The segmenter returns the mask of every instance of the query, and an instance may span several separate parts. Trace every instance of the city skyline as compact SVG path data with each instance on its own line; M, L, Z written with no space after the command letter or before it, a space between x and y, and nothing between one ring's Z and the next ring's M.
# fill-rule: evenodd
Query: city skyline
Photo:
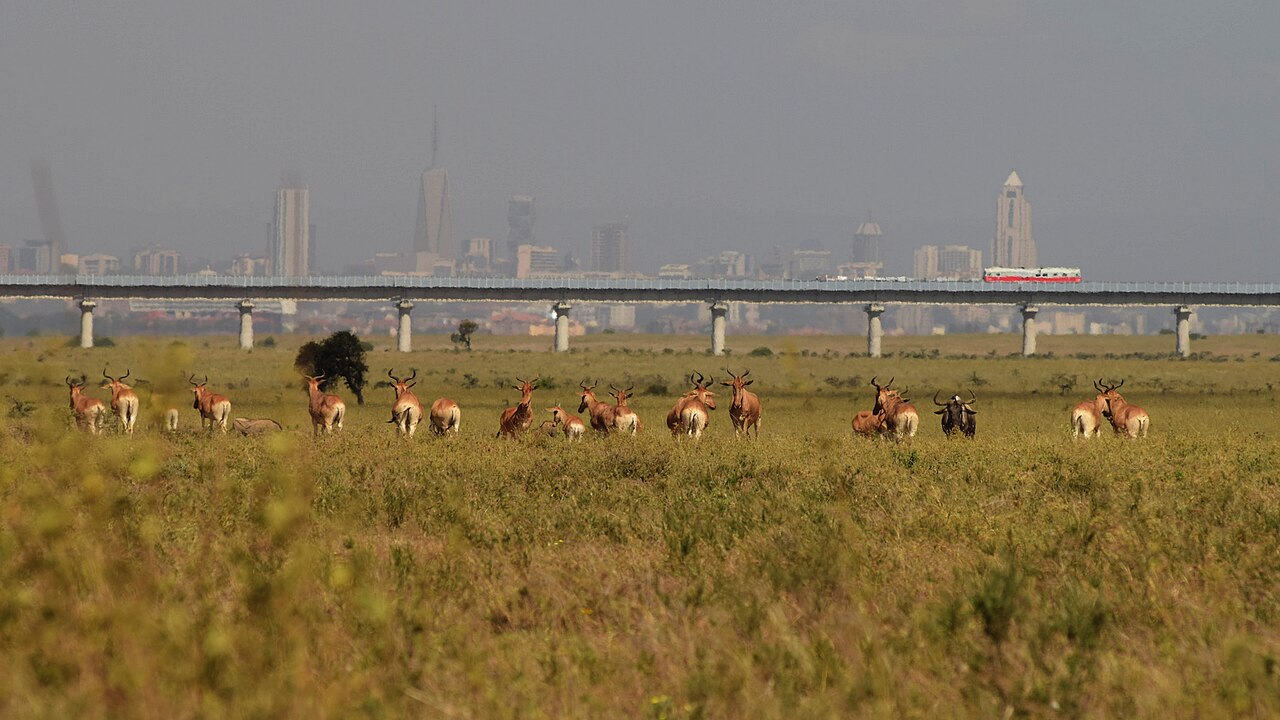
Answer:
M868 209L893 239L885 248L887 272L906 273L913 247L959 243L986 250L992 239L990 189L1014 167L1032 183L1042 263L1081 266L1086 278L1266 280L1280 260L1280 211L1271 197L1280 177L1280 50L1270 39L1280 28L1280 8L1209 2L1172 8L1141 0L1120 12L1095 5L1068 9L990 0L874 5L805 3L730 12L699 0L673 7L605 2L586 7L557 0L496 12L479 4L357 8L325 0L298 9L233 0L215 5L172 7L146 0L130 5L5 4L0 10L0 62L34 71L0 76L6 108L0 154L0 243L18 247L43 236L28 161L41 156L50 166L70 249L126 257L130 247L156 243L193 258L259 252L268 183L283 167L296 168L309 180L312 220L324 229L323 267L332 270L379 252L409 251L423 170L422 135L436 105L447 141L454 251L476 236L508 240L507 202L515 195L537 197L537 243L585 258L592 224L629 217L633 271L697 260L729 247L764 258L775 245L794 249L814 240L841 250Z

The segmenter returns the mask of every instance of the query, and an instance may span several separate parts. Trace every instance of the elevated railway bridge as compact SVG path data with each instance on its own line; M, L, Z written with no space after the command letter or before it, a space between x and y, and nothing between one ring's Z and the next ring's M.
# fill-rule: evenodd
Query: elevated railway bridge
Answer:
M351 300L388 302L399 310L399 350L411 350L411 314L415 302L474 301L548 302L555 315L554 351L568 350L568 320L574 302L645 303L706 303L711 311L711 343L714 354L723 354L728 303L768 303L842 304L858 306L867 316L868 354L880 356L882 315L890 304L1003 305L1018 307L1023 319L1023 355L1035 354L1035 318L1041 306L1170 306L1176 318L1175 351L1184 356L1190 354L1190 317L1194 306L1280 306L1280 284L1173 282L990 283L981 281L932 281L881 279L831 280L756 280L545 277L532 279L389 276L243 277L194 275L162 276L0 275L0 298L64 298L76 300L81 311L81 347L93 346L93 314L97 299L225 300L241 311L240 346L251 349L254 300Z

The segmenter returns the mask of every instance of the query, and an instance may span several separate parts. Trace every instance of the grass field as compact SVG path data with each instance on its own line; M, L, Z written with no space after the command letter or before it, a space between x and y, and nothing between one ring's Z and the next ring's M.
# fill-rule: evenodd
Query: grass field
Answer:
M884 338L885 358L870 360L859 337L732 337L730 358L705 355L706 338L602 335L575 339L570 354L545 353L547 340L477 337L474 352L454 352L443 338L419 335L409 356L376 339L365 406L341 388L350 410L344 434L311 440L304 393L290 362L303 337L275 337L276 346L241 354L231 338L117 338L117 347L80 350L52 338L0 339L0 703L1 717L1206 717L1273 717L1280 713L1280 391L1280 340L1274 336L1213 337L1194 343L1195 360L1171 359L1172 337L1039 338L1040 358L1018 358L1019 336ZM576 405L580 380L633 385L645 433L570 444L532 435L511 443L493 438L516 375L543 377L534 408ZM724 394L701 443L668 437L661 422L691 369L721 377L723 365L750 369L765 409L759 442L734 440ZM106 365L139 379L144 416L136 437L70 433L65 375L99 376ZM1121 391L1153 417L1149 439L1071 441L1066 419L1097 377L1127 380ZM371 384L418 367L419 398L453 397L464 411L460 437L399 439L388 424L391 391ZM910 445L852 438L849 418L871 405L873 374L907 388L922 411L922 430ZM233 415L277 418L287 431L260 438L201 435L184 378L191 372L233 400ZM970 388L978 395L978 439L946 441L930 411L932 394ZM168 406L181 407L183 430L171 437L156 430Z

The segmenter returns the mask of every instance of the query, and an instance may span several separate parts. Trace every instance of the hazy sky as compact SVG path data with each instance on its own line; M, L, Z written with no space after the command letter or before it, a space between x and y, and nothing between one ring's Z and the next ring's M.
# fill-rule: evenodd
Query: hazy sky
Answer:
M1173 0L967 0L753 3L637 1L452 2L0 0L0 244L40 237L29 163L42 156L51 168L71 251L123 254L132 246L155 242L201 257L264 252L274 191L284 171L295 171L310 188L321 265L335 270L374 251L411 248L419 175L429 161L432 106L439 108L441 162L452 180L455 241L482 234L506 242L506 199L519 193L537 196L537 240L586 256L591 223L630 220L633 267L653 272L661 261L690 261L723 249L789 249L817 239L843 259L854 227L871 214L888 235L892 274L910 274L910 251L921 244L965 243L989 252L999 187L1012 168L1025 181L1042 263L1080 265L1089 278L1275 280L1280 254L1280 2Z

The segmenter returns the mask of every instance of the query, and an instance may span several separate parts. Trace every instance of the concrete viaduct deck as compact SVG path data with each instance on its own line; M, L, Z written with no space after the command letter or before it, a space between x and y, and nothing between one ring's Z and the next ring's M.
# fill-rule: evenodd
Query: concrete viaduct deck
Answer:
M1178 282L997 283L974 281L931 281L876 279L795 281L791 280L643 279L623 278L443 278L408 276L341 277L124 276L70 276L0 275L0 298L77 298L81 312L81 346L92 347L93 310L100 299L201 299L234 301L241 314L241 348L253 347L252 323L253 299L386 301L395 305L400 313L399 350L411 351L411 313L414 301L550 302L555 315L554 351L568 350L568 317L574 302L651 303L709 303L712 316L712 350L716 355L724 352L727 303L859 304L868 317L868 354L880 356L881 320L886 304L1011 305L1019 307L1023 320L1023 354L1035 354L1035 318L1040 306L1172 306L1177 322L1175 351L1184 356L1190 353L1189 320L1194 306L1280 306L1280 284Z

